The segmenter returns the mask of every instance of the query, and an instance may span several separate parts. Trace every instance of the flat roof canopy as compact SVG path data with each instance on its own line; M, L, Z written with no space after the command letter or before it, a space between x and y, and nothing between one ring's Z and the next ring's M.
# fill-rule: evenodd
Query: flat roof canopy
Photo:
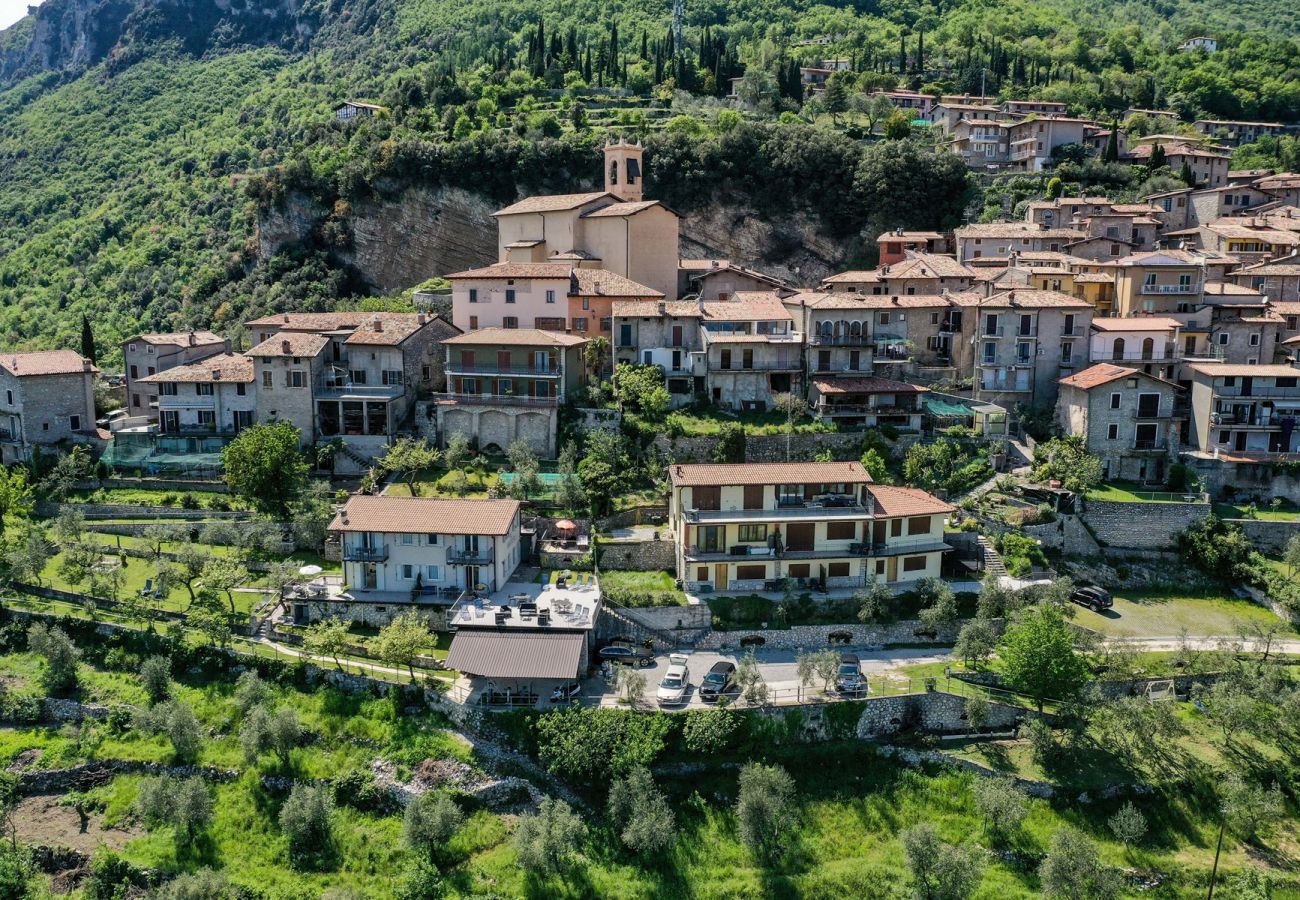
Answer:
M448 668L478 676L493 678L575 679L583 664L584 635L580 633L501 631L493 629L462 629L454 636L446 662Z

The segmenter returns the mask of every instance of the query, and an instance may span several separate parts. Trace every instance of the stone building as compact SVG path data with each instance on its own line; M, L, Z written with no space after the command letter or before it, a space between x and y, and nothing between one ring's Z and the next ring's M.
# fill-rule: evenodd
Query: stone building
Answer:
M742 292L732 301L702 302L700 324L706 371L706 395L713 403L727 408L763 410L771 407L773 396L780 393L802 393L803 335L795 329L793 319L777 295L769 292Z
M524 439L541 457L552 458L558 456L557 435L559 406L587 381L582 350L588 341L580 336L530 329L487 329L468 332L444 341L448 389L435 402L437 430L442 442L455 431L464 433L481 449L495 448L503 452L515 440Z
M28 461L34 449L79 440L87 441L95 438L94 384L100 370L79 354L69 350L0 354L0 461L9 464Z
M1102 362L1060 380L1056 412L1057 422L1064 433L1083 436L1089 452L1103 459L1105 478L1150 483L1165 483L1168 467L1176 458L1182 434L1178 417L1182 412L1179 406L1184 390L1172 382L1124 365Z
M637 302L615 302L612 307L614 336L613 355L615 363L651 364L660 366L664 371L667 389L674 406L686 405L695 397L706 395L706 367L703 348L703 335L699 325L704 314L702 301L671 301L648 305Z
M162 372L140 379L140 384L158 395L158 433L166 435L198 434L232 436L256 422L257 399L253 359L241 354L222 353L194 363L172 367Z
M173 333L153 333L139 334L121 343L126 383L126 409L129 417L157 418L157 394L153 387L139 385L139 380L167 370L172 367L191 363L230 350L229 341L209 331L189 331Z
M331 342L325 335L307 332L285 332L266 339L246 352L246 356L253 361L256 390L256 422L290 421L299 431L301 446L311 446L317 435L315 393L324 387L329 369L328 352ZM371 427L377 430L387 425L372 415L368 420ZM362 433L365 433L366 414L363 409Z

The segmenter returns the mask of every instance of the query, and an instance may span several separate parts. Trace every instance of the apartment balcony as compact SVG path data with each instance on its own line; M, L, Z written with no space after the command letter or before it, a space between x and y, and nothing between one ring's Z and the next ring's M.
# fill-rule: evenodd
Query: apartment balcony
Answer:
M551 408L558 406L559 402L558 397L535 397L494 394L440 393L432 395L437 401L465 405L494 406L509 406Z
M980 337L1000 337L1005 336L1006 330L1005 326L998 326L1000 327L990 328L986 327L980 330Z
M1210 420L1212 425L1218 425L1264 429L1280 429L1283 416L1265 416L1257 414L1245 415L1237 415L1230 413L1211 413Z
M872 336L867 333L855 335L833 335L813 334L809 340L809 346L828 347L863 347L871 345L874 341Z
M452 565L483 565L490 564L494 559L492 547L483 547L478 549L456 548L449 548L446 554L447 564Z
M1031 326L1027 327L1017 327L1014 333L1016 337L1036 337L1038 334L1038 330L1037 326Z
M1168 449L1168 441L1164 439L1155 439L1151 440L1135 440L1131 449L1137 452L1164 451Z
M1300 386L1284 388L1252 386L1248 389L1239 385L1234 387L1218 386L1214 388L1213 393L1216 398L1232 398L1244 400L1263 399L1281 399L1290 400L1300 403ZM1300 377L1300 369L1297 369L1297 377Z
M706 329L702 331L705 345L716 344L724 345L729 344L741 345L745 344L760 345L766 344L785 345L799 345L803 343L803 333L794 331L781 333L712 331Z
M847 548L832 548L796 549L755 545L739 545L722 548L691 546L684 549L684 557L691 562L712 562L779 559L788 560L819 559L837 559L870 556L875 545L854 543Z
M1141 351L1117 353L1113 352L1103 353L1093 356L1093 362L1174 362L1181 359L1181 354L1175 350L1169 349L1162 351L1153 351L1147 352Z
M922 412L918 408L893 405L860 404L848 403L838 403L834 404L818 404L814 410L816 415L821 416L903 416L918 415Z
M1202 285L1198 284L1154 284L1144 283L1140 288L1140 293L1146 295L1188 295L1201 293Z
M365 562L385 562L389 556L388 546L374 547L355 546L344 545L342 552L344 561Z
M1082 361L1073 357L1062 357L1058 362L1059 367L1063 369L1072 369L1077 367Z
M499 375L517 375L533 377L557 378L562 375L559 366L505 365L489 362L476 363L468 365L452 362L446 366L446 374L461 374L476 375L480 374Z
M404 396L405 388L401 385L367 385L348 382L326 381L315 391L315 400L377 401L390 402Z
M1085 331L1082 327L1076 325L1068 328L1063 327L1060 331L1060 337L1080 337L1084 335Z
M691 524L704 524L718 522L774 522L790 520L837 520L869 518L873 512L851 500L848 505L831 506L809 503L802 504L788 503L775 508L724 510L688 510L683 513L684 520Z
M797 371L802 368L801 360L794 358L789 358L772 360L766 359L756 359L749 363L739 362L733 357L730 365L724 366L719 362L709 365L712 372L768 372Z
M7 428L0 429L0 443L10 444L21 443L21 439L19 435L13 431Z
M175 395L159 395L157 406L158 410L214 410L216 405L215 396Z

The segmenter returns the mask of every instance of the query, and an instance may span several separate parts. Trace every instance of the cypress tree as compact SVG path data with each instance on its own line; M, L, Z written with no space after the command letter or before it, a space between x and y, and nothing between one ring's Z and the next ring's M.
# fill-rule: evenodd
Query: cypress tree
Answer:
M1113 120L1109 136L1107 142L1103 158L1104 162L1111 163L1118 162L1119 157L1118 142L1118 125L1116 120Z
M81 355L90 360L92 364L97 363L97 353L94 338L88 318L84 313L83 313L81 327Z
M900 33L900 42L898 64L898 71L901 75L906 72L907 52L906 37L906 33Z

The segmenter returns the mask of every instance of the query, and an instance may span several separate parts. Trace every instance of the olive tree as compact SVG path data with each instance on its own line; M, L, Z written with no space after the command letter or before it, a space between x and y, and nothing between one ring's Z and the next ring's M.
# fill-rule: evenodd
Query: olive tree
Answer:
M1067 827L1058 830L1051 839L1048 851L1039 868L1039 875L1045 896L1073 900L1107 900L1120 894L1122 889L1122 879L1119 873L1105 864L1100 858L1096 844L1079 830Z
M738 796L735 813L741 842L761 861L770 861L781 855L787 847L788 838L795 823L795 782L785 769L779 766L750 762L740 770Z
M672 843L674 835L674 815L665 795L656 785L648 769L638 766L629 771L627 775L612 784L608 801L608 815L628 849L640 854L650 854L664 850Z
M410 849L431 859L439 854L447 842L463 824L465 819L464 812L447 793L430 791L416 797L407 806L403 821L403 839Z
M546 797L541 800L537 814L522 816L518 821L513 839L518 864L527 871L545 873L558 871L568 863L574 848L586 835L586 827L581 818L561 799Z
M297 868L309 868L327 856L332 848L333 838L332 830L333 804L328 787L300 784L295 784L280 811L279 822L281 830L287 839L290 862Z
M39 622L32 625L28 632L28 646L31 651L42 657L44 665L39 676L41 687L51 695L65 694L75 690L78 684L78 663L81 653L63 630L57 627L49 627Z
M924 823L906 829L900 836L906 861L918 896L924 900L964 900L972 895L978 887L983 873L984 861L982 855L974 848L948 844L942 841L933 825Z

